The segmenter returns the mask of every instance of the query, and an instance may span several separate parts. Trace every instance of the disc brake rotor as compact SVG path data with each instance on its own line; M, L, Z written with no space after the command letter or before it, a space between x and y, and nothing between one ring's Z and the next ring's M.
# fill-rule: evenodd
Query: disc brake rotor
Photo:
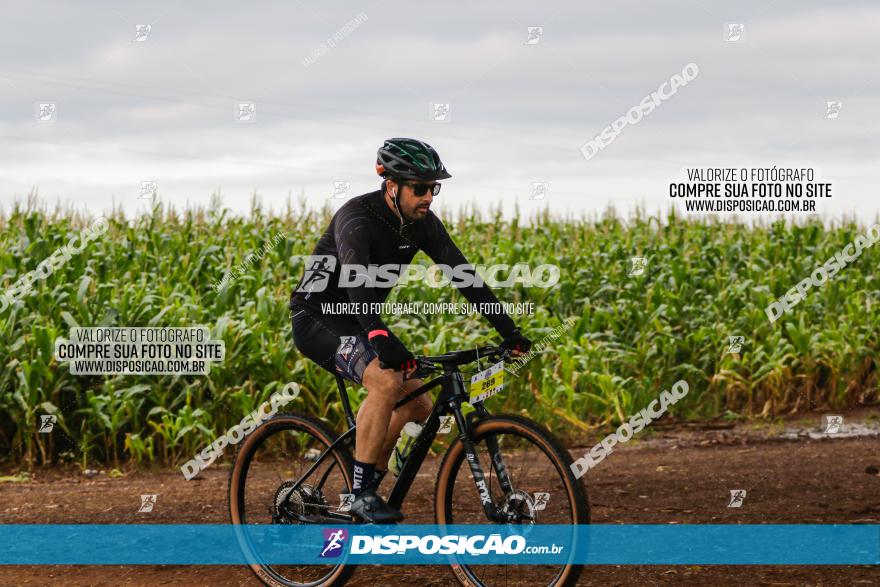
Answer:
M515 490L505 496L504 503L501 511L502 515L506 516L508 523L523 523L534 524L537 518L534 500L527 492L519 490Z

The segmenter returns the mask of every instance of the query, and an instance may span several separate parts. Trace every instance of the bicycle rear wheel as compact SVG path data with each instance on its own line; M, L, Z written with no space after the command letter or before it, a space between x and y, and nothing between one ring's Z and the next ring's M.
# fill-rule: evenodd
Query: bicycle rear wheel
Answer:
M584 484L570 470L571 455L550 432L533 421L512 414L483 418L473 426L471 433L492 501L508 518L508 524L553 524L576 525L589 523L590 513ZM435 516L438 524L489 524L479 493L465 458L464 444L458 438L449 448L440 466L436 487ZM458 580L464 585L497 586L562 586L575 585L583 566L574 564L536 565L469 565L452 563L451 567ZM497 470L506 470L512 486L507 492L502 488ZM497 457L493 467L492 453ZM499 468L497 458L504 463Z
M346 447L339 445L329 452L319 466L303 478L321 455L327 451L337 437L318 420L304 415L281 414L272 418L254 430L241 445L230 474L229 487L229 503L231 523L236 525L304 523L300 517L334 514L350 519L350 515L338 513L339 494L351 493L351 455ZM355 569L354 565L333 564L323 565L278 565L266 563L244 528L237 532L239 543L253 563L248 566L264 584L276 587L330 586L343 584ZM296 489L292 488L294 482L302 478L302 482Z

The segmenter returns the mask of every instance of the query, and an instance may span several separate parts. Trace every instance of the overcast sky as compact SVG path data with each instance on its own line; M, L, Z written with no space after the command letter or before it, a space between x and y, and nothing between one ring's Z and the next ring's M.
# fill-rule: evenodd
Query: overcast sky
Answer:
M872 221L880 210L877 190L880 5L870 2L707 2L700 0L655 3L453 2L431 5L382 0L373 2L84 2L6 3L0 25L0 204L5 209L35 188L50 205L58 200L99 213L115 202L131 213L148 208L151 200L140 197L142 181L157 181L159 200L177 205L206 204L217 189L228 207L245 212L255 190L266 207L282 207L290 195L321 207L340 182L350 182L349 196L376 189L375 151L388 136L414 136L434 145L452 175L435 204L439 210L498 202L510 210L599 211L612 204L624 214L641 202L651 212L669 206L668 185L688 166L787 166L816 168L818 179L833 182L832 199L818 203L818 211L826 220L850 213ZM699 75L588 162L579 148L692 61L699 66ZM237 121L239 103L255 103L254 121ZM431 120L434 103L449 103L447 121ZM549 193L542 199L531 199L533 182L549 182ZM740 41L727 41L729 23L744 24ZM47 121L37 120L40 103L56 104ZM544 27L538 42L526 42L533 26ZM828 101L842 102L837 117L828 117ZM136 25L151 25L143 40L136 40Z

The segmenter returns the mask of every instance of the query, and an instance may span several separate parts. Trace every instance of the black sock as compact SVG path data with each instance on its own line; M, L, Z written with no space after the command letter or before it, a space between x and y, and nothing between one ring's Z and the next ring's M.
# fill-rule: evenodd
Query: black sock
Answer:
M386 470L375 469L374 471L372 480L370 486L375 489L379 489L378 488L388 471Z
M375 467L375 463L365 463L355 460L353 468L353 478L352 493L356 495L360 494L365 489L369 487L373 479Z

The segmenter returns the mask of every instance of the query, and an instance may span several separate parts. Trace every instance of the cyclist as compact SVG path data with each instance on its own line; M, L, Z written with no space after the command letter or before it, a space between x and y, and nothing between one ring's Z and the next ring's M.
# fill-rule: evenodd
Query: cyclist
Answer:
M403 426L409 421L424 422L433 405L426 394L394 411L393 406L400 397L424 384L421 379L411 377L415 367L414 356L373 310L387 298L390 285L371 282L354 287L340 286L342 264L406 266L420 249L439 265L466 266L466 273L475 277L475 271L449 236L443 224L429 207L442 186L437 181L451 177L433 148L420 140L392 137L377 152L376 171L383 179L380 190L352 198L337 211L312 252L315 259L304 267L304 274L290 300L294 341L299 351L326 369L365 387L368 393L357 414L356 451L353 469L353 514L368 522L387 523L402 520L402 513L388 504L375 492L386 472L386 464ZM457 286L469 302L482 305L483 314L503 338L501 346L516 355L529 350L532 342L521 334L489 288L477 279L471 286ZM335 314L321 304L347 304L357 313Z

